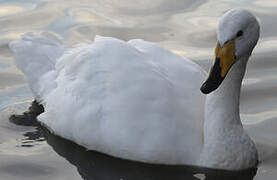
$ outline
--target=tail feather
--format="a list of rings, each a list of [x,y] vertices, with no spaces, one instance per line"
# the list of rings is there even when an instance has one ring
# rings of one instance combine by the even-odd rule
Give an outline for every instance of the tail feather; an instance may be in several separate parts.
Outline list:
[[[45,92],[49,92],[51,88],[55,87],[55,79],[56,75],[55,66],[57,60],[64,52],[66,48],[58,41],[53,39],[50,39],[44,36],[39,35],[39,36],[34,35],[30,34],[25,34],[18,40],[12,41],[9,45],[10,49],[14,52],[16,65],[25,75],[30,88],[36,99],[36,100],[40,101]]]

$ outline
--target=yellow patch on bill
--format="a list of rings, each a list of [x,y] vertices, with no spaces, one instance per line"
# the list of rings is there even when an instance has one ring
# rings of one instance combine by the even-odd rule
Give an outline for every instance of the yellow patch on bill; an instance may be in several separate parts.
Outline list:
[[[235,40],[231,40],[229,41],[222,46],[224,47],[220,47],[219,43],[217,43],[215,50],[215,56],[216,58],[220,58],[221,76],[221,77],[225,77],[227,73],[233,64],[234,64],[235,60]]]

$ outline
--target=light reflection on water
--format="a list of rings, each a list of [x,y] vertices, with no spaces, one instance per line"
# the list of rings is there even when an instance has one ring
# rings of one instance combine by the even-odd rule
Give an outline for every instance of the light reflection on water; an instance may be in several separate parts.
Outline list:
[[[23,161],[31,167],[38,167],[36,177],[41,173],[40,179],[57,179],[61,177],[68,177],[72,179],[81,179],[80,175],[70,163],[55,153],[47,143],[39,141],[25,141],[23,134],[35,131],[34,127],[20,127],[10,123],[7,118],[10,114],[22,112],[27,109],[32,97],[24,82],[22,73],[17,70],[13,62],[13,58],[7,44],[10,40],[19,38],[21,34],[28,32],[49,32],[57,36],[68,46],[93,39],[96,34],[115,37],[126,40],[140,38],[159,43],[178,54],[191,58],[207,70],[211,62],[216,41],[216,36],[215,32],[220,16],[229,9],[237,7],[249,9],[258,17],[261,24],[261,39],[249,62],[246,76],[243,85],[243,90],[241,100],[241,113],[243,121],[247,124],[246,128],[262,150],[260,156],[264,158],[262,161],[255,179],[275,179],[276,174],[277,156],[276,149],[277,145],[275,129],[277,128],[277,79],[276,62],[277,52],[276,11],[277,1],[269,0],[246,0],[236,1],[226,0],[222,1],[190,0],[181,1],[155,0],[151,1],[145,0],[136,1],[118,0],[87,0],[75,1],[61,0],[57,1],[47,0],[31,0],[27,1],[8,0],[0,2],[0,114],[0,162],[10,162],[6,167],[0,164],[0,172],[6,180],[18,178],[15,171],[7,170],[7,166],[16,168],[21,167]],[[29,179],[33,172],[27,171],[31,174],[23,175],[21,179]],[[22,147],[23,142],[31,147]],[[37,157],[42,161],[36,161]]]

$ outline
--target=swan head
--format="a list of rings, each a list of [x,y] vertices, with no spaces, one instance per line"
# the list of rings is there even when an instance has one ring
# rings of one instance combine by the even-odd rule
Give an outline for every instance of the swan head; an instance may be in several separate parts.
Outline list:
[[[253,14],[246,10],[240,9],[236,9],[228,11],[224,14],[219,23],[217,31],[217,44],[215,50],[215,58],[214,63],[210,70],[208,77],[201,87],[200,89],[202,93],[207,94],[217,89],[220,85],[224,79],[231,68],[233,64],[241,60],[248,60],[249,55],[250,56],[259,38],[260,27],[258,22],[256,18]],[[242,58],[246,56],[247,58]]]

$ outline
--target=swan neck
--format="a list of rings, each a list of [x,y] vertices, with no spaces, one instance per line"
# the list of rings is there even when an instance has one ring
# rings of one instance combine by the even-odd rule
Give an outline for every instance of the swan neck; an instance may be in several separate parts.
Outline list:
[[[241,122],[239,109],[241,85],[245,72],[248,57],[237,61],[230,70],[225,79],[217,90],[208,95],[206,101],[204,129],[204,144],[202,152],[200,156],[199,165],[209,167],[227,169],[241,169],[254,166],[258,159],[257,152],[255,145],[244,130]],[[240,151],[236,151],[237,148]]]
[[[239,113],[240,97],[241,86],[242,80],[244,76],[247,62],[249,57],[244,57],[246,58],[239,59],[233,66],[230,70],[225,79],[217,90],[208,95],[207,96],[206,104],[205,119],[205,123],[211,123],[213,122],[219,126],[225,127],[225,123],[237,124],[241,125],[240,117]]]

